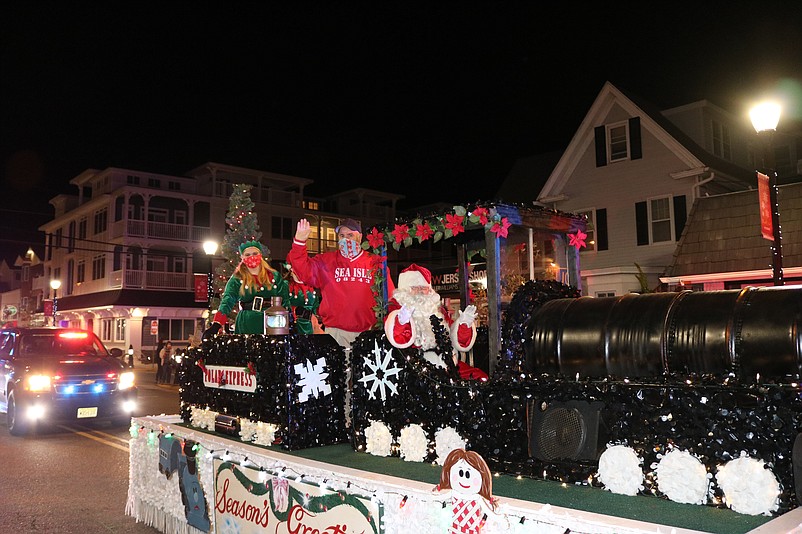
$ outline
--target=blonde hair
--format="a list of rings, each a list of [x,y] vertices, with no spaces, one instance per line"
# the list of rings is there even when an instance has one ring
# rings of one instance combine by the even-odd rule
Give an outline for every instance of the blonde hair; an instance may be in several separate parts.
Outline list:
[[[250,288],[252,294],[258,286],[265,286],[272,285],[278,272],[270,266],[266,260],[262,258],[258,275],[254,276],[243,263],[239,264],[234,273],[242,282],[239,292],[240,296],[244,296],[246,287]]]

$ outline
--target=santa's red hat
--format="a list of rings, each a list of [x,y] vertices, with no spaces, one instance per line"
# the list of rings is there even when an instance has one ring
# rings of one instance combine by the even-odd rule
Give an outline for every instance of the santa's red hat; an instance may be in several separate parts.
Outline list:
[[[405,288],[416,287],[431,286],[431,274],[429,270],[421,266],[412,263],[411,265],[399,273],[398,284],[397,288]]]

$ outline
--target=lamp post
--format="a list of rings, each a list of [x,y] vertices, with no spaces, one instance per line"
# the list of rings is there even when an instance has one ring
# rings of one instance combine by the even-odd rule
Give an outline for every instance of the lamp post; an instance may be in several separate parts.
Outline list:
[[[774,168],[774,155],[772,145],[772,138],[778,124],[781,112],[781,107],[777,103],[764,102],[753,107],[750,111],[750,118],[763,147],[763,166],[765,173],[769,178],[769,201],[771,212],[771,222],[773,242],[772,249],[772,274],[774,286],[784,286],[782,259],[781,226],[780,228],[777,182],[777,174]]]
[[[57,304],[57,292],[61,285],[61,280],[55,279],[50,281],[50,286],[53,290],[53,305],[52,312],[53,326],[56,326]]]
[[[207,284],[207,296],[210,309],[211,309],[214,290],[213,279],[213,258],[216,253],[219,245],[216,241],[208,240],[203,243],[203,248],[208,257],[209,261]]]

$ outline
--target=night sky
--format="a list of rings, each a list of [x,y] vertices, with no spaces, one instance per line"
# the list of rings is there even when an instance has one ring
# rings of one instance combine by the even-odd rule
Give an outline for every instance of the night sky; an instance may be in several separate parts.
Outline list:
[[[594,2],[553,3],[463,2],[348,2],[304,3],[191,2],[129,3],[115,9],[94,2],[16,2],[24,7],[0,7],[0,159],[4,194],[0,200],[0,250],[12,259],[42,238],[35,228],[53,214],[47,200],[59,193],[75,191],[68,181],[87,168],[119,167],[177,175],[210,161],[315,179],[307,194],[318,197],[352,187],[369,187],[408,196],[405,208],[434,201],[463,202],[491,199],[517,158],[565,149],[606,79],[664,109],[702,99],[741,114],[754,99],[767,91],[795,91],[795,106],[783,119],[802,116],[802,1],[782,2]]]

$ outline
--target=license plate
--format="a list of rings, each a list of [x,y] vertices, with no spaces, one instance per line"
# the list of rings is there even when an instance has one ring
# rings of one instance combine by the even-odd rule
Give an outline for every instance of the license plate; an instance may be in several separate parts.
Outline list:
[[[86,407],[84,408],[78,408],[77,413],[77,418],[88,418],[97,417],[97,413],[98,409],[97,407]]]

